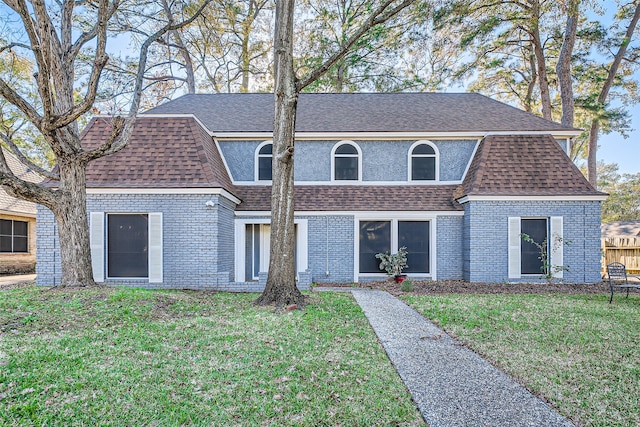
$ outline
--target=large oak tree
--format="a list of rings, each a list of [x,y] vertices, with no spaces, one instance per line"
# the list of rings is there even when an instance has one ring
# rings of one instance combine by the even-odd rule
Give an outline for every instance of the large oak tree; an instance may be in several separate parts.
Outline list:
[[[44,205],[52,211],[57,221],[61,255],[62,285],[71,286],[93,285],[86,205],[86,166],[92,160],[117,152],[127,145],[132,131],[141,96],[148,50],[153,43],[165,34],[182,27],[195,19],[201,8],[194,15],[174,23],[174,16],[168,16],[165,24],[142,42],[134,87],[128,115],[124,117],[116,116],[110,121],[110,137],[98,147],[86,149],[81,145],[79,121],[92,109],[96,98],[102,73],[109,60],[106,50],[109,26],[123,4],[118,0],[101,0],[93,2],[79,2],[75,0],[48,2],[41,0],[5,0],[4,4],[9,7],[22,25],[23,37],[0,46],[0,52],[19,50],[32,61],[34,85],[37,91],[37,102],[34,102],[9,80],[0,77],[0,95],[17,109],[44,140],[55,156],[56,169],[48,170],[33,163],[16,145],[13,132],[3,132],[0,137],[9,149],[27,166],[49,180],[48,186],[25,181],[13,175],[0,149],[0,184],[13,196]],[[91,58],[88,72],[80,77],[76,72],[84,66],[88,54]],[[162,11],[162,5],[158,4],[158,10]]]

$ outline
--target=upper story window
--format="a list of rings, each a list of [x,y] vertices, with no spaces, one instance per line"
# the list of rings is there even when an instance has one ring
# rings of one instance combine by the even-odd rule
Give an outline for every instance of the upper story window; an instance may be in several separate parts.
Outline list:
[[[333,165],[332,170],[332,180],[339,181],[357,181],[361,180],[361,155],[360,148],[354,143],[348,142],[337,143],[334,147],[332,155],[332,161]]]
[[[418,141],[409,149],[409,176],[411,181],[438,181],[438,152],[436,147],[432,143],[423,141]]]
[[[265,142],[260,145],[257,149],[256,160],[256,181],[272,181],[272,172],[273,144],[270,142]]]

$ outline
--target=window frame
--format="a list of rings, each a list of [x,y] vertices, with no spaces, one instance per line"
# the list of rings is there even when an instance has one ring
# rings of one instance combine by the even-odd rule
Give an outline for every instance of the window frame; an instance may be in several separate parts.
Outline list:
[[[550,222],[551,222],[549,217],[532,217],[526,216],[524,217],[520,217],[520,236],[521,239],[520,244],[520,273],[521,277],[538,277],[546,275],[546,271],[542,269],[537,273],[524,273],[522,268],[523,260],[523,250],[526,244],[533,245],[525,241],[522,238],[523,221],[534,220],[545,220],[545,231],[546,235],[545,237],[547,241],[546,245],[547,255],[550,256],[551,252],[550,241],[549,236],[551,232],[550,227]],[[547,261],[548,262],[552,261],[549,258]]]
[[[106,212],[104,215],[105,219],[104,224],[104,277],[108,280],[149,280],[151,272],[150,260],[151,256],[150,252],[151,248],[150,240],[151,236],[150,223],[150,212]],[[145,215],[147,219],[147,276],[109,276],[109,216],[121,216],[125,215],[130,216],[141,215]]]
[[[10,254],[27,254],[31,253],[30,248],[29,229],[30,231],[29,222],[27,221],[18,220],[2,218],[1,221],[11,221],[11,235],[1,234],[5,237],[10,237],[11,241],[11,251],[0,251],[0,253],[5,255]],[[26,251],[15,251],[15,237],[26,238]],[[15,222],[24,223],[26,227],[26,234],[16,236],[15,231]]]
[[[439,182],[440,180],[439,174],[440,164],[440,154],[436,144],[431,141],[427,140],[418,140],[412,144],[409,148],[408,153],[408,174],[407,178],[409,182]],[[426,158],[435,158],[434,166],[435,170],[434,178],[433,180],[421,179],[413,179],[412,175],[413,173],[413,157]],[[421,145],[425,145],[429,146],[434,150],[434,154],[432,155],[413,154],[413,151]]]
[[[428,222],[429,226],[429,253],[428,262],[429,272],[423,272],[403,273],[410,277],[430,278],[432,280],[436,280],[437,274],[436,275],[437,248],[436,244],[437,240],[436,232],[437,228],[437,219],[435,216],[413,215],[402,215],[396,216],[369,214],[368,215],[358,216],[354,217],[354,282],[358,282],[360,278],[378,278],[382,276],[386,276],[386,272],[382,270],[378,273],[361,273],[359,260],[360,252],[360,223],[364,221],[387,221],[391,223],[391,246],[390,251],[393,253],[397,252],[399,245],[399,241],[398,222]]]
[[[349,140],[338,141],[332,148],[331,153],[331,181],[334,182],[350,183],[351,182],[362,182],[362,151],[358,144],[353,141]],[[340,157],[351,158],[357,158],[357,179],[354,180],[336,179],[336,156]],[[342,146],[349,145],[355,148],[358,154],[352,155],[348,155],[340,154],[336,155],[336,151]]]
[[[267,180],[265,179],[260,179],[259,173],[260,169],[259,166],[259,162],[260,158],[271,158],[271,165],[273,169],[273,141],[267,140],[259,144],[255,150],[254,155],[254,181],[267,184],[272,184],[272,179]],[[272,145],[272,155],[260,154],[260,150],[267,145]]]

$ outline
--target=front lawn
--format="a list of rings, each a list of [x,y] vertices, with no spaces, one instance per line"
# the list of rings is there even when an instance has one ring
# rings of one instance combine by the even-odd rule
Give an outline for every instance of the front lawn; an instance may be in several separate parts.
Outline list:
[[[38,289],[31,285],[0,291],[0,425],[203,425],[361,425],[424,425],[405,387],[394,370],[361,311],[349,294],[313,294],[313,303],[304,310],[275,314],[270,309],[254,307],[251,303],[257,295],[201,292],[169,292],[103,288],[80,290]]]
[[[635,294],[626,299],[619,293],[614,296],[614,304],[608,304],[608,295],[599,294],[587,295],[442,295],[438,296],[406,295],[401,297],[416,309],[521,382],[534,393],[545,398],[562,413],[581,425],[592,426],[640,426],[640,298]]]

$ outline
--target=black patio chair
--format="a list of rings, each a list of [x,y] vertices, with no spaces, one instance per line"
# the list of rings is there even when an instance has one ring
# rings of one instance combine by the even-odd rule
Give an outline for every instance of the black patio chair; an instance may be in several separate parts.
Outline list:
[[[615,262],[607,265],[607,271],[611,294],[609,303],[613,302],[612,301],[614,292],[614,288],[626,289],[626,299],[629,295],[629,289],[633,288],[640,289],[640,282],[635,284],[629,283],[625,265],[619,262]]]

